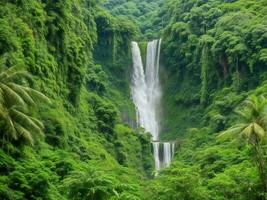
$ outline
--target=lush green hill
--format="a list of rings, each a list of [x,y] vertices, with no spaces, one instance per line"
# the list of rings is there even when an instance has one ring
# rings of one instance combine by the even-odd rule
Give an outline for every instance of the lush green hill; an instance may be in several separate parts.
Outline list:
[[[189,0],[191,1],[171,0],[166,2],[168,9],[162,12],[169,16],[169,21],[163,32],[163,53],[162,58],[164,66],[162,70],[162,82],[164,86],[163,104],[164,116],[162,122],[162,134],[164,139],[172,139],[177,138],[181,141],[180,148],[176,153],[175,160],[170,168],[162,171],[162,174],[151,183],[151,192],[147,196],[153,199],[223,199],[266,199],[266,119],[260,118],[266,115],[266,101],[263,96],[266,96],[266,76],[267,62],[266,58],[267,38],[266,9],[267,1],[247,1],[243,0],[227,1],[211,0],[205,1]],[[262,137],[257,134],[262,129]],[[263,129],[254,124],[259,124]],[[225,136],[220,136],[223,132]]]
[[[267,123],[267,101],[265,97],[267,89],[267,0],[199,0],[135,1],[113,0],[101,2],[93,0],[1,0],[0,6],[0,200],[38,199],[137,200],[266,200],[267,186],[267,147],[266,143]],[[145,41],[157,37],[162,37],[161,80],[163,88],[161,131],[162,140],[177,139],[176,153],[171,167],[159,171],[154,177],[154,167],[149,135],[135,127],[135,111],[130,96],[131,51],[129,43],[133,40]],[[143,55],[146,42],[140,44]]]
[[[228,96],[230,91],[242,99],[242,93],[253,89],[261,84],[266,78],[266,23],[265,21],[266,1],[209,1],[205,2],[195,1],[182,2],[178,1],[170,1],[169,10],[164,11],[170,13],[172,17],[171,21],[164,30],[163,39],[163,49],[164,55],[161,57],[165,60],[166,72],[166,77],[173,80],[167,82],[165,91],[166,113],[172,113],[173,117],[168,116],[167,119],[171,119],[175,116],[180,130],[175,133],[180,134],[186,129],[193,126],[198,127],[205,117],[204,109],[212,104],[217,97],[218,93],[224,89],[228,88]],[[171,122],[166,121],[166,127],[173,130],[176,125]],[[181,112],[172,112],[173,106],[180,106]],[[217,113],[223,115],[229,115],[231,108],[223,113]],[[226,107],[231,107],[227,101],[223,101]],[[229,100],[235,102],[232,96]],[[184,108],[188,110],[193,112],[185,112]]]
[[[140,131],[135,131],[125,124],[120,111],[125,107],[129,120],[134,120],[129,110],[133,109],[129,97],[128,82],[126,78],[121,81],[114,75],[128,73],[123,64],[129,62],[129,44],[136,33],[136,27],[129,21],[115,18],[94,1],[30,1],[5,1],[0,3],[0,46],[1,76],[1,111],[0,189],[0,199],[6,200],[29,199],[129,199],[138,199],[141,195],[141,186],[146,177],[151,176],[153,163],[151,154],[149,137]],[[11,67],[19,70],[15,74],[19,75],[21,70],[28,71],[34,76],[30,81],[13,80],[18,83],[38,90],[50,98],[50,103],[38,101],[35,106],[28,108],[24,105],[29,103],[29,96],[21,90],[15,90],[21,97],[4,87],[5,81],[5,75]],[[34,131],[28,132],[29,128],[37,129],[34,118],[26,118],[22,115],[6,117],[6,109],[11,109],[20,106],[16,100],[11,108],[4,102],[6,90],[20,101],[24,101],[22,112],[39,119],[44,125],[43,129],[44,137],[38,136]],[[22,120],[22,127],[17,125],[18,137],[13,137],[12,132],[5,119]],[[34,146],[29,145],[33,137]],[[99,56],[104,62],[97,62]],[[109,75],[111,70],[114,77]]]

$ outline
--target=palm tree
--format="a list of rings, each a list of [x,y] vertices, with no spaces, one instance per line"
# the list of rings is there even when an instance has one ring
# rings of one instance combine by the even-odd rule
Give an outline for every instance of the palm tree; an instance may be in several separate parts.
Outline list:
[[[18,70],[14,67],[3,70],[0,74],[0,123],[1,131],[3,139],[3,145],[5,141],[23,139],[33,145],[34,140],[33,134],[43,135],[42,128],[43,130],[43,125],[40,121],[33,117],[30,113],[30,109],[36,105],[36,100],[41,99],[48,101],[50,100],[47,97],[41,93],[35,90],[28,87],[22,86],[20,83],[31,78],[31,76],[26,71]]]
[[[259,97],[255,96],[252,96],[246,100],[245,99],[243,110],[237,110],[236,112],[240,117],[240,123],[236,124],[220,134],[219,137],[225,136],[226,135],[237,134],[243,138],[247,140],[248,143],[254,147],[256,160],[262,183],[263,191],[265,194],[267,191],[267,182],[266,178],[267,178],[265,170],[264,161],[264,152],[262,148],[262,143],[267,134],[267,100],[263,95]]]

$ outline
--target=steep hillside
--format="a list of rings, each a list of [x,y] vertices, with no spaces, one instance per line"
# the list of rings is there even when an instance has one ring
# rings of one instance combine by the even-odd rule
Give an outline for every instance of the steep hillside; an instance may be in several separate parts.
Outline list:
[[[262,83],[266,78],[266,23],[265,21],[266,1],[230,1],[232,2],[224,1],[190,1],[186,2],[180,1],[169,1],[169,9],[165,11],[172,16],[171,21],[166,27],[163,34],[163,56],[166,74],[163,78],[165,85],[165,91],[164,100],[165,104],[166,120],[164,126],[167,132],[178,135],[183,133],[187,128],[205,126],[209,124],[211,120],[217,121],[220,130],[224,129],[229,122],[228,116],[232,111],[237,103],[246,98],[246,92],[254,89]],[[219,110],[209,115],[207,107],[213,107],[219,96],[223,97]],[[175,118],[177,124],[167,120]],[[219,115],[221,115],[220,119],[211,119]],[[221,120],[226,121],[223,124]]]
[[[266,199],[266,160],[267,147],[266,142],[266,76],[267,58],[266,50],[267,46],[266,1],[247,1],[243,0],[227,1],[212,0],[206,1],[192,0],[188,1],[178,0],[171,0],[166,2],[168,9],[162,12],[168,13],[170,20],[163,32],[163,53],[162,58],[164,66],[162,70],[162,83],[164,84],[162,130],[163,139],[177,139],[179,143],[179,149],[170,168],[162,170],[160,174],[147,189],[147,199],[189,199],[226,200]]]
[[[129,62],[129,44],[136,32],[136,27],[130,22],[126,20],[120,20],[112,16],[94,1],[5,1],[0,3],[0,45],[1,77],[1,95],[6,94],[7,86],[4,87],[5,82],[4,76],[13,68],[18,70],[15,76],[27,70],[32,74],[32,80],[22,82],[13,80],[18,83],[38,90],[50,98],[50,103],[38,101],[35,106],[26,110],[26,105],[31,100],[29,95],[21,90],[9,89],[11,95],[24,103],[23,112],[30,116],[34,116],[43,122],[43,137],[38,136],[31,128],[37,129],[35,118],[28,118],[24,115],[11,116],[11,120],[22,120],[22,127],[12,122],[19,134],[16,138],[6,122],[5,105],[1,96],[1,110],[0,191],[0,199],[6,200],[25,199],[111,199],[140,198],[141,181],[151,174],[153,164],[150,148],[149,136],[133,130],[122,122],[119,110],[126,100],[121,94],[118,77],[110,77],[109,68],[120,73],[124,71],[122,62]],[[111,98],[112,94],[118,94],[122,99]],[[122,80],[121,87],[126,87],[127,81]],[[107,62],[94,62],[99,57]],[[126,52],[124,59],[118,56],[122,52]],[[114,79],[118,81],[118,85],[114,85]],[[14,109],[18,104],[14,101]],[[108,44],[103,46],[103,42]]]

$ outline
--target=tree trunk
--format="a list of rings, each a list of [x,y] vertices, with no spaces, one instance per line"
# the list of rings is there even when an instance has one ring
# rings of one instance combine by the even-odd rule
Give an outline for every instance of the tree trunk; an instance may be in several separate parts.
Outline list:
[[[265,198],[267,191],[267,183],[264,163],[264,159],[262,158],[264,158],[262,149],[258,139],[256,139],[255,145],[256,155],[256,159],[257,165],[260,175],[262,187],[263,197],[262,195],[262,200],[266,200],[266,196]]]

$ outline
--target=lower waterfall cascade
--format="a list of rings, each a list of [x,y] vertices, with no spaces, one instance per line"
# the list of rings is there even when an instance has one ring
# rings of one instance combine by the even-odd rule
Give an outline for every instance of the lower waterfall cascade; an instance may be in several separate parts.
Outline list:
[[[175,149],[175,142],[163,142],[159,141],[159,131],[160,133],[158,108],[160,106],[161,94],[161,90],[159,76],[159,61],[160,55],[161,39],[148,42],[147,46],[146,59],[146,66],[144,70],[140,50],[137,42],[132,42],[132,55],[133,67],[131,89],[132,99],[136,109],[136,117],[138,126],[142,127],[148,132],[152,133],[152,142],[155,165],[156,171],[164,167],[169,167],[173,157]]]

